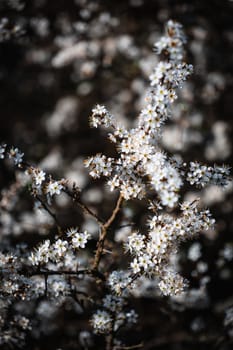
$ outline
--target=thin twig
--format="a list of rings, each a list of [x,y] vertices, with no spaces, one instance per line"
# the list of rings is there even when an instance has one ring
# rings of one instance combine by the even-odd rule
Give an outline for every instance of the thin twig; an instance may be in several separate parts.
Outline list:
[[[40,203],[45,210],[54,220],[56,224],[59,234],[62,234],[62,229],[57,218],[56,214],[51,211],[50,209],[41,198],[37,195],[35,197]]]
[[[48,275],[44,275],[45,290],[44,294],[45,296],[46,297],[47,297],[48,291]]]
[[[106,350],[113,350],[113,341],[114,339],[112,331],[111,333],[106,336]]]
[[[130,346],[116,346],[115,345],[114,350],[129,350],[143,348],[144,344],[142,343],[139,344]]]
[[[88,275],[99,279],[103,281],[105,281],[105,279],[104,275],[100,272],[95,270],[86,269],[75,271],[61,270],[55,271],[57,270],[51,270],[39,269],[30,273],[29,272],[29,276],[43,275],[45,276],[60,275],[75,276],[84,275]]]
[[[82,202],[79,196],[79,193],[76,191],[75,190],[73,191],[70,190],[66,187],[63,191],[70,197],[72,198],[75,203],[77,203],[77,204],[83,211],[91,216],[96,220],[99,225],[103,225],[103,223],[104,221],[96,214],[85,204]]]
[[[92,269],[97,271],[103,252],[105,239],[107,234],[107,231],[110,226],[116,217],[119,211],[123,200],[123,196],[120,194],[117,201],[116,205],[111,215],[107,221],[103,224],[101,226],[101,230],[99,238],[97,245],[97,249],[96,251]]]

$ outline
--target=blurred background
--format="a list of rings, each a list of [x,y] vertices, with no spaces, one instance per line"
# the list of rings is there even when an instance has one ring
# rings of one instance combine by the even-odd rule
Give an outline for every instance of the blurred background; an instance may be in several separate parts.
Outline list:
[[[116,151],[107,140],[106,132],[89,128],[89,118],[92,109],[97,103],[106,105],[109,111],[127,127],[132,127],[144,103],[144,99],[149,86],[148,77],[159,60],[152,49],[155,42],[162,34],[167,20],[174,19],[182,24],[187,35],[187,62],[194,65],[194,73],[179,93],[179,98],[173,107],[173,118],[164,127],[161,145],[168,153],[183,157],[186,162],[196,160],[209,164],[232,164],[232,104],[233,82],[232,70],[233,54],[233,0],[114,0],[110,1],[72,0],[0,0],[0,142],[16,146],[24,153],[27,160],[59,178],[63,177],[75,182],[83,190],[82,195],[87,204],[98,209],[104,217],[108,216],[114,197],[100,181],[91,181],[82,164],[85,158],[100,151],[110,156]],[[185,199],[200,197],[203,205],[209,207],[217,221],[215,230],[204,235],[195,242],[188,242],[180,251],[178,263],[182,272],[191,282],[190,296],[185,300],[164,300],[157,295],[152,284],[147,281],[140,288],[133,302],[141,318],[137,332],[128,333],[129,340],[136,338],[139,343],[144,338],[144,349],[230,349],[233,333],[233,298],[232,275],[233,246],[232,233],[232,184],[223,192],[212,185],[204,190],[186,190]],[[17,199],[8,202],[8,208],[1,200],[1,241],[22,242],[32,245],[50,235],[53,224],[49,217],[35,215],[32,203],[24,193],[18,193],[16,187]],[[36,316],[42,330],[33,335],[24,349],[83,349],[80,337],[64,325],[65,313],[70,311],[64,309],[59,317],[51,311],[51,320],[44,317],[42,312]],[[65,198],[59,198],[56,204],[58,213],[64,226],[80,225],[83,229],[87,229],[96,237],[99,230],[92,221],[73,208]],[[123,218],[145,226],[144,204],[136,202],[124,207]],[[0,164],[0,181],[1,191],[12,192],[12,183],[23,181],[19,175],[14,175],[9,166]],[[112,238],[113,242],[122,242],[124,233],[118,230]],[[83,326],[69,316],[80,333]],[[33,236],[34,232],[39,233],[40,238]],[[49,331],[48,323],[53,325]]]

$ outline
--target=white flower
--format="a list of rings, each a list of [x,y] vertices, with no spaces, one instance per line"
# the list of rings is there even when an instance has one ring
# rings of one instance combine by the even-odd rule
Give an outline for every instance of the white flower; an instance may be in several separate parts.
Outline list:
[[[29,259],[33,265],[38,265],[41,263],[47,263],[49,260],[51,256],[51,252],[50,241],[48,240],[46,240],[42,243],[41,243],[35,251],[34,253],[31,253],[31,255]]]
[[[130,263],[130,267],[132,268],[134,274],[136,274],[140,272],[141,270],[140,264],[139,263],[137,259],[138,258],[134,258],[133,262]]]
[[[96,333],[107,333],[111,330],[112,324],[112,319],[111,315],[107,311],[101,310],[97,310],[97,311],[92,317],[91,323]]]
[[[23,160],[24,153],[21,152],[17,149],[19,148],[14,148],[12,147],[9,152],[9,158],[12,158],[14,161],[15,165],[21,166],[20,165],[22,162],[22,158]]]
[[[149,267],[152,267],[153,265],[153,261],[152,263],[150,256],[148,254],[144,254],[140,256],[139,257],[138,262],[140,267],[142,267],[145,271],[149,269]]]
[[[76,228],[71,228],[66,231],[66,235],[69,237],[73,237],[74,235],[78,233],[78,229]]]
[[[138,319],[138,315],[135,311],[135,310],[132,309],[126,313],[126,315],[127,323],[132,324],[133,324],[137,323]]]
[[[64,241],[60,239],[58,239],[53,245],[53,252],[54,256],[62,257],[67,250],[67,245],[68,245],[67,241]]]
[[[110,186],[110,191],[112,191],[119,187],[120,183],[119,179],[117,175],[115,175],[112,179],[108,180],[107,184]]]
[[[55,195],[55,194],[59,195],[60,194],[62,189],[63,189],[63,185],[58,181],[50,181],[48,185],[47,186],[46,190],[47,194],[49,194],[51,196]]]
[[[33,264],[31,265],[38,265],[40,261],[39,262],[38,255],[35,253],[33,251],[29,257],[29,261]]]
[[[126,244],[127,250],[128,248],[131,253],[135,253],[136,255],[140,255],[142,251],[145,246],[144,239],[146,238],[142,235],[137,233],[134,233],[128,237],[128,243]]]
[[[72,236],[72,246],[77,249],[80,248],[85,248],[85,246],[87,242],[90,237],[90,236],[87,232],[87,231],[82,232],[84,233],[78,233],[78,232],[73,235]]]
[[[42,170],[37,169],[37,170],[38,171],[34,172],[33,176],[34,174],[34,181],[36,185],[36,186],[40,187],[42,183],[45,179],[46,173]]]

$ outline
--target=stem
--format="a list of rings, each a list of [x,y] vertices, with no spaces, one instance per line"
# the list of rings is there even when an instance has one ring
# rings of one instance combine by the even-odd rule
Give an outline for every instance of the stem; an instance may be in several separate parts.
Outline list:
[[[113,349],[116,350],[127,350],[136,349],[143,348],[144,344],[142,343],[139,344],[130,346],[117,346]]]
[[[47,297],[48,291],[48,275],[44,275],[45,289],[45,294],[44,292],[45,296],[46,297]]]
[[[42,199],[37,195],[35,197],[40,203],[45,210],[54,220],[56,224],[59,234],[62,234],[62,229],[60,225],[59,224],[56,214],[52,212]]]
[[[58,270],[59,271],[49,270],[45,270],[41,269],[33,272],[29,274],[29,276],[40,275],[48,276],[57,275],[80,276],[78,275],[89,275],[99,279],[103,281],[105,281],[105,277],[104,276],[101,272],[94,270],[85,269],[76,271]]]
[[[113,348],[113,338],[114,340],[113,335],[113,333],[111,332],[110,334],[106,336],[106,350],[112,350]]]
[[[88,207],[87,208],[86,204],[82,203],[79,197],[79,193],[76,191],[70,191],[67,187],[64,191],[68,196],[72,198],[74,202],[78,204],[78,205],[83,211],[91,216],[96,220],[99,225],[103,225],[103,223],[104,221]]]
[[[93,266],[93,270],[97,270],[103,253],[105,238],[106,240],[107,231],[110,226],[116,217],[119,211],[123,200],[123,196],[120,194],[117,201],[116,205],[111,215],[107,221],[103,224],[101,224],[101,230],[99,238],[97,245],[97,249],[95,255]]]

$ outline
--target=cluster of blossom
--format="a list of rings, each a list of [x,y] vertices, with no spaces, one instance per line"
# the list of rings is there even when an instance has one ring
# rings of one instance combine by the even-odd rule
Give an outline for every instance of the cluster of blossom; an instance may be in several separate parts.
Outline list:
[[[127,326],[131,326],[135,323],[137,323],[138,316],[134,310],[122,311],[123,304],[121,306],[122,301],[120,297],[115,297],[109,294],[101,301],[105,304],[103,306],[109,311],[101,310],[97,310],[91,319],[91,323],[94,329],[95,333],[100,333],[108,334],[113,331],[117,331],[120,327]],[[114,316],[111,315],[114,314]]]
[[[59,195],[64,188],[66,183],[64,180],[56,181],[49,176],[49,180],[45,172],[39,168],[29,167],[25,164],[26,170],[26,174],[29,174],[31,176],[32,184],[32,191],[35,196],[45,194],[47,198],[48,203],[50,203],[52,198],[55,194]],[[23,167],[23,158],[24,154],[17,148],[12,147],[7,150],[7,145],[3,143],[0,147],[0,159],[8,158],[13,160],[15,165],[19,167]]]
[[[109,134],[110,140],[115,143],[120,156],[117,160],[100,154],[89,158],[85,162],[85,166],[90,167],[90,175],[95,178],[102,176],[109,177],[108,183],[111,191],[115,189],[119,189],[125,199],[136,198],[142,199],[146,195],[147,189],[146,183],[156,191],[161,201],[164,206],[173,207],[177,204],[179,197],[178,193],[183,183],[180,169],[158,148],[158,140],[160,136],[160,130],[162,125],[171,114],[170,110],[170,106],[177,97],[176,91],[192,72],[192,66],[183,62],[183,46],[185,39],[181,26],[175,22],[169,21],[167,24],[167,34],[157,45],[158,54],[164,52],[167,56],[167,61],[161,61],[155,69],[153,73],[150,77],[152,90],[147,98],[148,104],[141,112],[138,119],[138,126],[128,131],[123,126],[118,126],[113,117],[104,106],[97,105],[92,111],[91,124],[96,127],[101,126],[113,128],[113,132]],[[191,163],[187,179],[192,184],[206,183],[208,177],[208,183],[214,183],[221,186],[227,184],[229,180],[229,169],[222,167],[207,168],[196,163]],[[203,173],[206,168],[205,174]]]
[[[33,195],[37,196],[38,195],[46,195],[48,204],[52,203],[51,202],[51,198],[56,194],[56,195],[60,195],[62,191],[65,187],[66,181],[64,180],[55,181],[49,175],[49,180],[47,179],[48,177],[44,171],[40,169],[32,167],[29,167],[26,172],[31,176],[32,184],[32,191]]]
[[[11,253],[5,254],[4,255],[1,251],[0,253],[1,273],[5,273],[9,272],[9,273],[13,271],[21,268],[22,267],[22,263],[17,256]]]
[[[18,254],[14,253],[0,253],[0,264],[1,268],[0,273],[1,282],[0,289],[0,296],[19,297],[26,300],[28,291],[30,287],[30,280],[23,274],[21,274],[22,267],[23,267],[26,260],[26,257],[20,257],[18,251]]]
[[[1,332],[0,341],[0,346],[5,347],[3,346],[8,346],[11,348],[18,347],[22,347],[26,344],[25,343],[26,332],[30,331],[32,328],[29,319],[24,316],[17,314],[16,316],[15,314],[13,318],[7,325],[1,317],[0,315],[0,334]]]
[[[187,182],[188,180],[192,186],[194,184],[198,186],[204,187],[208,184],[212,184],[217,185],[224,187],[225,186],[229,183],[230,177],[230,168],[225,166],[217,166],[215,165],[214,167],[203,165],[197,162],[190,162],[190,167],[189,171],[187,175]]]
[[[132,325],[137,322],[138,315],[136,313],[133,309],[129,310],[126,309],[127,304],[126,299],[124,293],[120,296],[115,294],[116,291],[122,290],[122,288],[126,288],[127,279],[123,281],[122,277],[127,275],[122,271],[113,271],[110,275],[107,284],[112,288],[112,293],[107,295],[103,298],[101,304],[103,309],[98,309],[93,315],[91,321],[93,328],[96,333],[102,333],[107,334],[112,332],[116,332],[120,327]]]
[[[170,270],[166,270],[164,276],[163,276],[158,284],[159,287],[163,295],[168,296],[170,296],[179,295],[183,293],[186,286],[186,282],[184,279],[184,278],[174,271]]]
[[[1,146],[0,144],[0,158],[3,159],[6,157],[12,159],[13,159],[15,166],[16,164],[19,168],[20,167],[23,160],[24,153],[20,152],[18,148],[11,147],[7,152],[7,146],[6,144],[2,144]]]
[[[184,34],[182,25],[179,23],[169,20],[167,23],[166,31],[166,35],[161,37],[161,39],[154,45],[154,49],[158,54],[165,53],[171,57],[169,58],[173,61],[178,61],[183,59],[184,54],[184,50],[183,45],[186,41],[186,39],[185,34]]]
[[[214,219],[212,219],[209,210],[199,211],[197,207],[197,202],[191,203],[183,203],[181,206],[182,214],[177,218],[172,217],[171,215],[165,214],[153,216],[149,221],[149,225],[150,231],[146,234],[135,232],[129,236],[126,245],[126,251],[129,251],[133,258],[133,262],[130,263],[133,274],[140,276],[144,274],[151,276],[157,276],[160,280],[159,287],[164,295],[175,295],[181,293],[187,283],[175,272],[168,269],[170,257],[172,253],[176,252],[178,246],[181,241],[189,240],[197,235],[200,231],[207,230],[214,224]]]
[[[30,176],[32,181],[31,186],[33,195],[36,196],[41,195],[45,195],[47,199],[48,204],[51,204],[51,200],[54,195],[60,195],[62,191],[65,187],[67,182],[63,179],[58,181],[53,180],[51,176],[49,176],[42,170],[38,168],[33,167],[23,163],[23,158],[24,154],[17,148],[11,147],[7,153],[7,145],[3,143],[0,147],[0,159],[8,158],[13,159],[15,165],[22,168],[24,164],[26,169],[25,173]]]
[[[60,296],[64,296],[69,295],[71,291],[70,288],[71,290],[69,283],[64,279],[65,278],[52,276],[48,278],[48,292],[47,290],[48,295],[52,298],[57,298]]]
[[[116,271],[112,271],[108,277],[108,286],[114,294],[123,296],[127,296],[128,292],[128,289],[127,289],[130,285],[131,289],[133,285],[133,280],[131,276],[130,275],[129,271],[118,270]]]
[[[74,227],[66,232],[68,240],[63,240],[59,238],[53,243],[50,242],[50,240],[46,240],[38,246],[35,252],[31,253],[30,260],[33,265],[43,265],[49,262],[53,262],[57,263],[61,260],[64,260],[67,254],[73,249],[77,250],[81,248],[84,249],[87,243],[90,238],[90,234],[86,231],[82,232],[78,232]]]
[[[114,119],[104,106],[97,104],[95,108],[93,108],[92,113],[92,115],[90,121],[91,126],[96,128],[101,125],[107,128],[111,126],[114,126]]]
[[[108,158],[100,154],[89,158],[84,164],[90,167],[90,175],[95,178],[102,176],[110,177],[108,184],[111,190],[119,189],[125,199],[136,198],[142,199],[146,194],[146,183],[148,183],[158,194],[164,206],[174,207],[178,200],[178,193],[180,188],[183,183],[179,171],[163,152],[159,148],[157,143],[160,133],[161,126],[170,115],[170,106],[174,101],[176,97],[175,88],[180,87],[192,71],[192,66],[182,62],[183,58],[183,44],[185,41],[181,26],[173,21],[169,21],[167,25],[167,36],[163,39],[164,45],[158,44],[160,48],[159,53],[166,51],[168,61],[160,62],[151,77],[151,84],[152,90],[148,97],[148,105],[144,108],[139,116],[137,127],[128,131],[124,127],[118,126],[116,122],[104,106],[98,106],[93,109],[93,113],[91,119],[91,124],[95,126],[101,125],[113,127],[113,131],[109,136],[110,140],[115,143],[120,156],[118,159]]]
[[[23,28],[21,23],[20,22],[18,23],[13,24],[13,25],[9,23],[9,19],[5,17],[4,17],[0,19],[0,43],[5,42],[13,38],[17,38],[24,34],[25,32],[25,30]]]
[[[93,111],[91,122],[94,126],[102,125],[106,119],[106,127],[112,126],[114,130],[109,136],[110,140],[115,143],[120,156],[118,159],[112,159],[100,154],[90,158],[84,163],[91,168],[90,175],[95,178],[102,176],[111,177],[108,181],[111,190],[119,189],[124,199],[137,198],[141,199],[146,195],[148,180],[151,187],[155,189],[163,206],[174,207],[178,201],[178,194],[183,182],[181,176],[185,172],[173,163],[168,158],[159,148],[157,142],[161,126],[170,115],[170,105],[177,98],[175,89],[180,86],[192,72],[192,66],[183,62],[184,54],[183,46],[185,39],[181,26],[171,20],[167,24],[167,35],[160,40],[155,46],[158,53],[164,53],[168,60],[164,62],[160,62],[150,77],[152,90],[147,99],[149,103],[142,111],[138,119],[138,126],[128,131],[124,127],[119,126],[104,106],[98,106]],[[181,208],[184,213],[177,220],[166,215],[152,218],[150,227],[155,221],[156,224],[147,235],[135,233],[129,237],[127,248],[135,257],[131,265],[134,274],[155,274],[160,277],[159,285],[164,295],[177,294],[183,290],[185,281],[174,272],[167,268],[170,253],[175,250],[180,241],[192,238],[199,231],[209,229],[214,222],[208,210],[199,213],[194,203],[190,204],[183,204]],[[208,182],[222,186],[227,184],[229,180],[229,169],[224,167],[204,167],[197,163],[191,163],[187,179],[192,184]]]
[[[19,298],[20,296],[21,300],[23,300],[28,299],[30,295],[31,282],[29,278],[25,277],[26,276],[18,271],[12,270],[10,274],[5,272],[1,277],[2,280],[0,288],[0,295],[4,297],[15,298]]]

